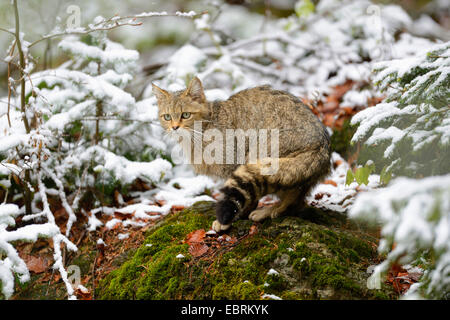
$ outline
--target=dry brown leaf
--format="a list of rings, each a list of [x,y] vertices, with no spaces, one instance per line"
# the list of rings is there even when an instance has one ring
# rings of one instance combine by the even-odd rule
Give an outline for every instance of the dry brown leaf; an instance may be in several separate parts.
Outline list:
[[[130,215],[131,214],[126,214],[119,212],[114,212],[114,214],[115,218],[116,218],[123,221],[124,220],[128,219],[130,216],[134,214],[134,212]]]
[[[206,233],[204,229],[200,229],[192,232],[187,235],[186,240],[185,242],[189,244],[198,243],[203,242],[203,240],[205,237]]]
[[[75,291],[75,295],[76,295],[78,300],[92,300],[92,295],[90,291],[84,291],[78,288]]]
[[[343,161],[341,160],[336,160],[334,163],[334,168],[336,168],[342,164],[343,164]]]
[[[209,248],[206,244],[202,243],[192,243],[189,248],[188,250],[190,254],[194,257],[198,257],[201,256],[206,253],[209,249]]]
[[[50,264],[47,258],[43,257],[37,257],[28,255],[24,257],[24,260],[26,264],[29,271],[36,273],[41,273],[45,271],[46,271]]]
[[[166,201],[164,200],[156,200],[155,203],[159,206],[164,206],[166,203]]]
[[[256,225],[252,225],[250,228],[249,233],[249,235],[253,235],[257,233],[258,231],[258,229]]]
[[[329,179],[327,180],[326,180],[322,183],[325,184],[329,184],[334,186],[337,187],[337,183],[334,181]]]

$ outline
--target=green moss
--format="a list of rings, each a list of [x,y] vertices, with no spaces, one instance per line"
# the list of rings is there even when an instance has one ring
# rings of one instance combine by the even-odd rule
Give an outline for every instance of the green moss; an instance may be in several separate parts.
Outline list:
[[[383,293],[366,289],[365,282],[367,278],[366,267],[377,254],[368,242],[376,240],[363,233],[352,233],[343,229],[333,229],[328,220],[324,226],[298,217],[285,217],[267,221],[258,225],[258,234],[244,237],[232,248],[220,251],[208,259],[193,258],[189,253],[187,244],[182,243],[188,233],[198,229],[209,229],[214,218],[214,204],[209,202],[200,202],[187,209],[166,219],[148,231],[145,242],[130,259],[100,282],[95,296],[102,299],[260,299],[264,293],[274,294],[285,299],[350,298],[376,299],[392,297],[392,292]],[[240,220],[235,222],[229,234],[238,238],[247,234],[252,222],[247,220]],[[278,271],[278,275],[267,275],[271,267]],[[176,258],[181,253],[185,258]]]
[[[259,299],[262,293],[261,288],[246,280],[245,282],[234,284],[223,282],[216,284],[213,288],[213,292],[212,299],[225,299],[254,300]]]

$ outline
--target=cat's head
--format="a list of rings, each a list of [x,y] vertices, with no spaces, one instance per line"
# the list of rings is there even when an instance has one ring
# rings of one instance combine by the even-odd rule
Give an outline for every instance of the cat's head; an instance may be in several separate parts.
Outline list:
[[[185,90],[174,92],[170,92],[162,89],[153,84],[153,92],[157,98],[159,119],[162,126],[167,132],[173,132],[179,129],[183,129],[191,131],[194,127],[194,122],[206,120],[209,116],[210,111],[206,100],[201,82],[196,76],[190,82],[188,86]]]

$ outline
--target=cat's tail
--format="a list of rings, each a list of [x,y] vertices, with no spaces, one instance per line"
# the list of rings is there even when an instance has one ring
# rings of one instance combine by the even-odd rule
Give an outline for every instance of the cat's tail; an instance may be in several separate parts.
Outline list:
[[[248,164],[239,166],[233,173],[231,177],[226,181],[224,186],[221,190],[223,198],[217,202],[216,212],[217,221],[222,225],[229,225],[238,212],[243,217],[248,216],[251,212],[257,208],[258,202],[261,197],[267,194],[285,190],[297,190],[299,195],[298,202],[302,202],[305,196],[316,183],[329,173],[330,167],[330,152],[326,145],[318,149],[301,152],[295,152],[286,157],[278,158],[278,169],[275,173],[268,175],[262,173],[267,166],[267,162],[261,161],[256,164]]]
[[[249,213],[257,207],[259,199],[268,192],[267,180],[259,173],[249,170],[249,166],[243,165],[234,171],[230,178],[225,182],[224,187],[220,190],[223,195],[223,199],[217,202],[216,212],[217,220],[223,225],[229,225],[238,212],[243,216],[248,216]]]

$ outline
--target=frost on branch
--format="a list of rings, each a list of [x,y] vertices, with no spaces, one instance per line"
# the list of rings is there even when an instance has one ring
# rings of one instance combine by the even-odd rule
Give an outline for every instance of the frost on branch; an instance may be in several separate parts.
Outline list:
[[[425,272],[415,293],[427,298],[436,299],[444,298],[446,293],[450,292],[450,175],[444,175],[417,180],[406,178],[398,178],[386,188],[381,189],[361,194],[356,200],[350,212],[351,217],[381,222],[383,226],[381,232],[382,238],[379,248],[380,253],[387,253],[387,259],[376,268],[374,278],[386,272],[392,263],[420,265],[425,268]]]

